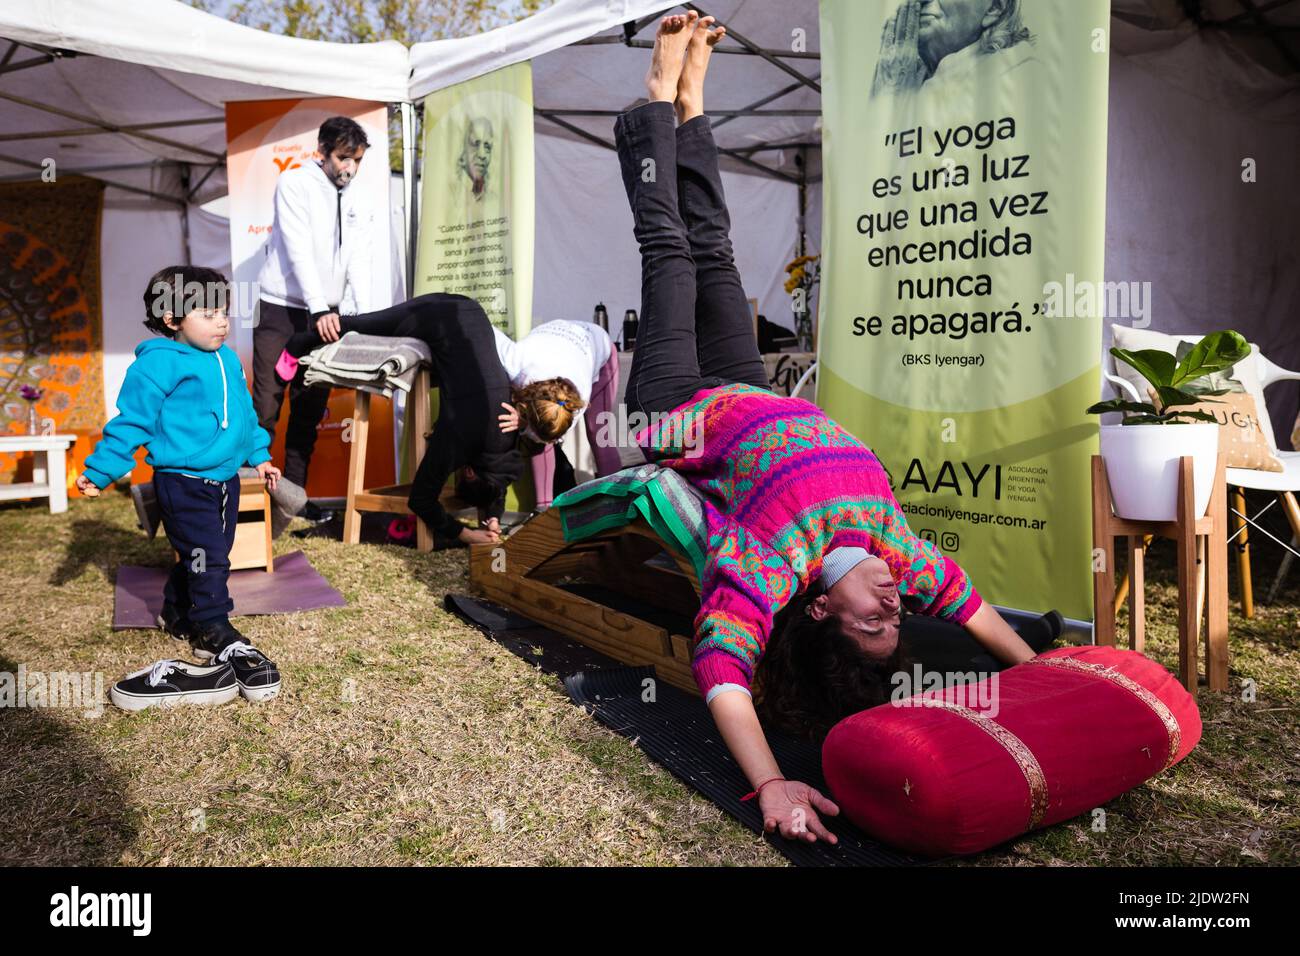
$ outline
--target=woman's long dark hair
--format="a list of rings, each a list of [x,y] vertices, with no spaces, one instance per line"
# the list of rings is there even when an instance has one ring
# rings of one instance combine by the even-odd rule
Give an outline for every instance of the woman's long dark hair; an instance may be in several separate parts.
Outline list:
[[[819,592],[812,588],[794,599],[776,617],[772,633],[755,673],[756,707],[766,722],[783,730],[816,741],[822,740],[833,726],[847,716],[890,700],[892,674],[907,667],[901,644],[885,661],[871,659],[843,630],[837,618],[828,617],[818,622],[805,612]]]

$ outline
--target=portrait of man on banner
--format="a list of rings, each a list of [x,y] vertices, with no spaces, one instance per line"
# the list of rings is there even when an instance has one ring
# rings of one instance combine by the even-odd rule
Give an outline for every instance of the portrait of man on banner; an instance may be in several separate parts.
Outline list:
[[[871,88],[872,96],[910,91],[964,77],[969,81],[971,72],[984,63],[996,60],[998,73],[1005,73],[1033,59],[1033,37],[1022,18],[1022,0],[904,0],[884,25]]]

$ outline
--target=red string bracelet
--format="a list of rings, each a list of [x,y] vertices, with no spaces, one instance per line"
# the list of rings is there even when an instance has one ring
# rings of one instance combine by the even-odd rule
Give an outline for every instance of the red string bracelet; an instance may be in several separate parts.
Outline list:
[[[763,783],[758,788],[741,798],[741,802],[746,802],[755,798],[761,794],[762,789],[771,783],[780,781],[785,783],[787,778],[771,778]]]

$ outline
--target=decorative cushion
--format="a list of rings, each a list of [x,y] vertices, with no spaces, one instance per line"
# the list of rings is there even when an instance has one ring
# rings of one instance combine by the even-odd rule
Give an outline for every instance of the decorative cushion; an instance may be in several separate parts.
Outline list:
[[[1194,699],[1167,670],[1139,653],[1103,645],[1057,649],[991,676],[976,685],[959,685],[885,704],[848,717],[832,728],[823,745],[823,771],[833,797],[850,820],[878,839],[911,852],[934,856],[976,853],[1024,833],[1086,813],[1133,788],[1185,757],[1200,739],[1201,721]]]
[[[1252,343],[1250,354],[1226,372],[1228,376],[1240,383],[1246,393],[1254,400],[1259,426],[1267,444],[1270,455],[1276,456],[1278,450],[1257,370],[1258,347]],[[1171,334],[1116,324],[1111,324],[1113,346],[1131,351],[1154,349],[1176,354],[1180,342],[1195,343],[1204,337],[1204,333]],[[1146,395],[1149,384],[1135,369],[1122,362],[1114,361],[1115,373],[1135,388],[1137,395]]]
[[[1242,390],[1223,394],[1194,405],[1179,407],[1191,411],[1202,411],[1213,415],[1220,425],[1219,450],[1224,454],[1226,467],[1258,470],[1279,473],[1285,471],[1285,466],[1269,449],[1269,444],[1264,438],[1254,399]],[[1154,405],[1160,406],[1156,391],[1148,386],[1147,395]]]

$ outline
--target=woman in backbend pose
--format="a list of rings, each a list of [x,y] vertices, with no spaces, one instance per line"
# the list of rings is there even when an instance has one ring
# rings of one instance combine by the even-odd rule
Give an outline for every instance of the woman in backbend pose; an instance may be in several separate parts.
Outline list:
[[[734,262],[715,143],[702,104],[703,81],[711,51],[726,31],[694,13],[662,18],[646,80],[649,102],[619,116],[615,126],[618,154],[642,258],[642,323],[626,393],[629,415],[644,414],[652,423],[639,439],[648,454],[706,492],[710,550],[695,629],[693,672],[721,734],[757,794],[767,830],[835,842],[817,814],[838,814],[836,805],[805,783],[783,779],[758,721],[750,689],[757,668],[762,695],[783,698],[783,713],[844,714],[879,701],[898,648],[901,607],[961,624],[996,660],[1009,665],[1032,657],[1034,652],[977,593],[960,567],[910,532],[881,465],[871,451],[809,401],[775,396],[768,389],[747,303]],[[780,642],[818,641],[821,666],[838,676],[821,691],[835,700],[808,700],[819,684],[791,673],[801,660]],[[765,674],[759,665],[771,636],[779,667]],[[774,616],[794,610],[795,627],[773,634]],[[798,687],[769,685],[790,678]]]
[[[504,511],[506,489],[522,472],[522,461],[515,448],[516,437],[502,432],[495,419],[501,405],[512,397],[511,385],[498,357],[491,323],[480,304],[462,295],[436,293],[419,296],[384,310],[356,316],[327,316],[289,339],[276,370],[282,379],[293,379],[297,358],[352,331],[368,335],[418,338],[430,346],[434,383],[439,389],[439,414],[426,451],[416,470],[408,501],[411,511],[442,536],[470,544],[493,543],[500,540],[500,519]],[[470,529],[448,513],[438,501],[450,474],[465,466],[471,467],[477,480],[463,484],[461,494],[479,507],[482,528]]]

